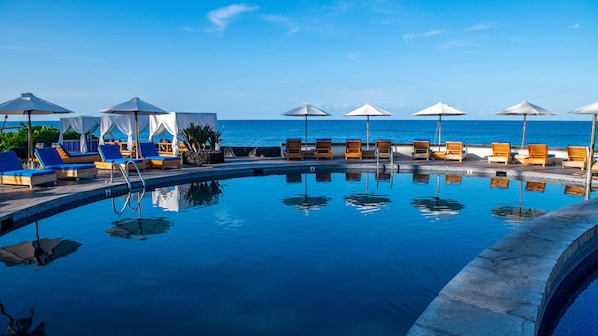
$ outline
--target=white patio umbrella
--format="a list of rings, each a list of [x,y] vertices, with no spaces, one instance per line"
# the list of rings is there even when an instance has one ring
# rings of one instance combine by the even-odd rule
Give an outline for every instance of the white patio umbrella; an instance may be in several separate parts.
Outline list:
[[[496,113],[496,115],[523,115],[523,129],[521,147],[523,149],[525,144],[526,128],[526,120],[528,115],[534,116],[538,116],[555,115],[555,113],[538,106],[527,101],[523,101],[522,103],[512,106],[500,112]]]
[[[589,157],[587,161],[586,178],[585,198],[589,199],[591,188],[592,172],[592,168],[594,153],[595,142],[596,132],[597,116],[598,112],[598,102],[595,102],[581,107],[569,112],[575,114],[592,114],[592,124],[590,142],[590,150]]]
[[[103,113],[114,114],[134,114],[135,118],[135,133],[136,137],[135,141],[139,142],[139,134],[138,119],[138,115],[146,115],[165,114],[169,113],[136,97],[135,97],[130,100],[117,105],[111,107],[107,109],[99,110]],[[139,150],[136,150],[136,158],[139,159]]]
[[[370,127],[369,120],[370,116],[390,116],[393,114],[389,112],[374,106],[369,103],[367,103],[362,106],[344,115],[347,116],[367,116],[366,123],[366,149],[370,150],[369,149],[369,145]]]
[[[442,143],[441,142],[442,128],[442,116],[452,116],[463,115],[467,114],[467,113],[442,102],[436,104],[424,109],[417,112],[412,115],[417,116],[438,116],[437,130],[438,136],[438,144]]]
[[[290,116],[305,117],[305,148],[307,151],[308,127],[308,116],[328,116],[332,115],[312,105],[307,103],[303,103],[303,104],[284,113],[281,115]]]
[[[28,117],[28,144],[27,161],[31,168],[32,166],[33,149],[32,136],[31,115],[52,114],[72,113],[74,112],[37,97],[31,93],[22,93],[20,97],[5,102],[0,105],[0,114],[26,114]]]

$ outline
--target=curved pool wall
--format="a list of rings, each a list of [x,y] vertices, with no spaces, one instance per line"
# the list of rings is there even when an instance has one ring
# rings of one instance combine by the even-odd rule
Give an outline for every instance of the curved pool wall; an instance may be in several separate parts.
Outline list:
[[[598,198],[553,211],[519,228],[481,253],[447,284],[410,329],[408,335],[534,335],[538,332],[546,306],[564,277],[584,259],[597,249]],[[409,164],[377,166],[373,163],[298,162],[288,163],[268,163],[260,160],[250,163],[188,170],[184,169],[164,176],[160,174],[146,179],[147,188],[151,188],[194,181],[298,172],[317,172],[352,169],[367,170],[383,169],[395,172],[448,172],[480,176],[506,176],[512,179],[528,179],[577,184],[581,183],[581,177],[552,174],[530,170],[521,171],[513,168],[483,165]],[[67,206],[72,207],[127,193],[128,188],[125,182],[110,184],[79,184],[75,189],[48,198],[40,197],[38,203],[1,215],[2,234],[27,224],[33,220],[59,212]],[[141,186],[139,180],[133,185]]]

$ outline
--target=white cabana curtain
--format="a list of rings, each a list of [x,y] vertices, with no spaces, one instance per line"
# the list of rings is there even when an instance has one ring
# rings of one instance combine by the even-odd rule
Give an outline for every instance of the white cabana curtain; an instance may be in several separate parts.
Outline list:
[[[133,137],[135,134],[135,120],[134,115],[114,114],[101,116],[100,125],[100,138],[99,143],[104,145],[104,136],[113,131],[115,127],[121,132],[127,136],[127,147],[131,152],[133,148]],[[144,131],[149,125],[149,117],[146,115],[138,115],[138,126],[140,132]]]
[[[75,131],[80,134],[80,148],[81,152],[88,152],[86,137],[86,133],[93,133],[100,125],[100,117],[84,116],[77,116],[79,117],[60,118],[60,129],[59,142],[62,143],[63,141],[63,134],[72,128]]]
[[[212,129],[217,130],[217,113],[204,113],[182,112],[170,112],[169,114],[157,115],[152,115],[148,118],[150,119],[149,124],[150,129],[149,134],[149,141],[153,141],[153,137],[165,131],[173,136],[172,140],[173,154],[178,156],[179,150],[179,140],[178,135],[180,131],[191,124],[191,123],[203,125],[210,125]]]

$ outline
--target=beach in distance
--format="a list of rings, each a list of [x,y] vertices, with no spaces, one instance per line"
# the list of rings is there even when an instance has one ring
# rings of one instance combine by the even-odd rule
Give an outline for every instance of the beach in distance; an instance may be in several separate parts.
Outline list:
[[[222,134],[222,146],[278,146],[288,138],[305,138],[305,118],[290,118],[280,120],[218,120],[218,127]],[[461,120],[457,118],[447,118],[442,120],[442,141],[459,141],[471,145],[488,145],[493,142],[509,142],[514,146],[520,146],[523,127],[523,120]],[[527,122],[526,143],[546,143],[550,147],[565,147],[569,145],[590,145],[591,121],[556,121],[530,117]],[[437,120],[432,119],[412,120],[402,120],[379,118],[370,118],[370,142],[374,143],[376,139],[389,139],[394,143],[410,143],[415,139],[428,139],[433,142],[437,141],[436,136]],[[342,143],[347,139],[360,139],[366,142],[366,118],[354,118],[343,120],[335,120],[324,118],[308,118],[308,142],[313,142],[318,138],[330,138],[334,142]],[[32,125],[51,125],[59,129],[59,121],[34,121]],[[127,140],[125,136],[116,129],[112,134],[115,139]],[[148,130],[140,132],[140,138],[145,141],[148,137]],[[8,121],[6,126],[18,126],[20,122]],[[163,138],[171,140],[171,134],[164,134]],[[94,133],[99,136],[99,129]],[[153,140],[160,140],[160,135]]]

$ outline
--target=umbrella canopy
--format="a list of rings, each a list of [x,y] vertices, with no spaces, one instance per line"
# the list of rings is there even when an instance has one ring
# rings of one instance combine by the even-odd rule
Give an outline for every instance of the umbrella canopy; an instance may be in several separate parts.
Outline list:
[[[496,113],[496,115],[518,115],[523,116],[523,127],[521,147],[523,149],[525,145],[527,115],[536,116],[540,116],[555,115],[555,113],[533,104],[526,101],[523,101],[522,103],[512,106],[500,112]]]
[[[0,105],[0,114],[23,114],[28,116],[28,163],[32,166],[33,151],[32,134],[31,115],[73,113],[72,111],[37,97],[31,93],[22,93],[20,97],[5,102]]]
[[[135,127],[136,141],[139,142],[139,134],[138,119],[138,115],[148,115],[165,114],[169,113],[165,111],[136,97],[135,97],[130,100],[106,109],[105,109],[99,111],[103,113],[114,114],[134,114],[135,118]],[[139,149],[136,152],[136,158],[139,159]]]
[[[441,141],[442,131],[442,116],[454,116],[463,115],[467,114],[467,113],[442,102],[436,104],[424,109],[417,112],[412,115],[417,116],[438,116],[437,130],[438,138],[438,142],[440,145]]]
[[[307,103],[303,103],[303,104],[284,113],[282,115],[286,116],[303,117],[305,118],[305,148],[307,151],[308,129],[308,116],[329,116],[332,115],[312,105]]]
[[[366,123],[366,149],[369,149],[370,127],[369,120],[370,116],[390,116],[393,114],[389,112],[374,106],[369,103],[367,103],[362,106],[344,115],[347,116],[367,116]]]
[[[0,259],[6,266],[27,265],[31,265],[44,266],[49,264],[58,258],[66,256],[76,251],[82,244],[74,241],[57,238],[50,239],[48,238],[39,238],[38,223],[36,221],[36,239],[33,241],[25,241],[15,245],[0,247]]]
[[[590,149],[589,158],[594,158],[594,152],[596,133],[596,128],[598,109],[598,102],[595,102],[581,107],[569,112],[575,114],[592,114],[592,121],[590,143]],[[587,161],[586,178],[585,199],[589,199],[591,189],[592,173],[592,169],[593,160],[591,159]]]
[[[156,234],[162,234],[167,232],[172,225],[172,222],[162,217],[155,218],[142,218],[134,219],[128,218],[113,222],[114,227],[109,228],[106,231],[110,236],[115,237],[129,239],[135,237],[139,237],[139,240],[146,240],[145,235]]]
[[[303,194],[300,194],[294,197],[287,197],[282,200],[282,203],[286,205],[295,207],[296,209],[304,211],[306,216],[309,215],[309,210],[319,210],[321,206],[326,206],[330,200],[330,198],[325,196],[309,196],[308,191],[307,177],[304,184],[305,186],[305,190]]]

